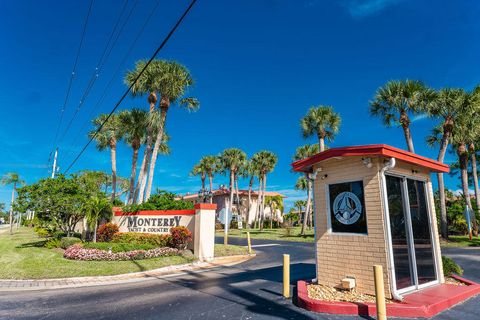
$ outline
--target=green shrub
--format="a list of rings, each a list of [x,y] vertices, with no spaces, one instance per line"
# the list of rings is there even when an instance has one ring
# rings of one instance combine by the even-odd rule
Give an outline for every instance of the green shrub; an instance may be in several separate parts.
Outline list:
[[[153,249],[157,246],[149,244],[120,243],[118,243],[112,242],[108,243],[104,242],[99,242],[95,243],[89,242],[83,244],[83,247],[89,249],[96,249],[108,251],[111,250],[115,253],[120,252],[126,252],[136,250],[148,250]]]
[[[116,233],[112,238],[112,242],[120,243],[139,244],[148,244],[152,245],[156,247],[166,247],[168,244],[170,239],[170,235],[153,234],[132,232],[122,232],[120,233]]]
[[[100,226],[97,231],[97,241],[102,242],[109,242],[113,239],[114,234],[119,232],[119,226],[113,223],[105,223]]]
[[[451,276],[453,273],[458,275],[462,275],[463,273],[463,269],[450,258],[446,257],[447,256],[442,256],[442,262],[444,274],[446,276]]]
[[[70,246],[78,243],[82,243],[82,240],[76,237],[62,237],[60,241],[60,247],[64,249],[66,249]]]
[[[170,229],[170,233],[171,235],[169,245],[170,247],[175,248],[181,250],[185,250],[187,247],[188,242],[192,240],[192,234],[187,228],[183,226],[178,226],[180,227],[174,227]]]
[[[37,227],[35,227],[34,230],[37,234],[40,237],[47,238],[51,236],[51,235],[50,231],[45,228]]]
[[[59,239],[51,238],[49,240],[45,242],[44,247],[49,248],[47,249],[60,248],[61,246],[61,241]]]
[[[191,202],[178,199],[178,198],[175,194],[164,191],[159,191],[159,192],[151,196],[148,201],[141,204],[128,205],[123,207],[122,211],[127,213],[131,213],[146,210],[177,210],[194,209],[194,204]]]

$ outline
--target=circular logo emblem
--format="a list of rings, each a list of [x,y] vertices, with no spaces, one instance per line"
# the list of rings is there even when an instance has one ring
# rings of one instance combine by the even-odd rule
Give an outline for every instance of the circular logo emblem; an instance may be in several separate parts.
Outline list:
[[[334,215],[339,222],[346,225],[350,225],[354,223],[359,219],[362,212],[362,206],[360,201],[357,196],[353,193],[349,192],[343,192],[338,194],[334,201],[333,206]]]

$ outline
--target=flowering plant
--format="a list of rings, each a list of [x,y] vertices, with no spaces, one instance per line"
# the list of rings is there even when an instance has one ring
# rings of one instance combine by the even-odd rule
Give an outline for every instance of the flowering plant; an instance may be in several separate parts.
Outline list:
[[[80,244],[76,244],[67,248],[64,252],[64,258],[73,260],[94,261],[112,261],[133,260],[137,260],[168,256],[177,255],[181,252],[176,249],[167,247],[151,249],[152,250],[136,250],[125,252],[116,252],[116,253],[109,251],[97,249],[89,249],[85,248]]]

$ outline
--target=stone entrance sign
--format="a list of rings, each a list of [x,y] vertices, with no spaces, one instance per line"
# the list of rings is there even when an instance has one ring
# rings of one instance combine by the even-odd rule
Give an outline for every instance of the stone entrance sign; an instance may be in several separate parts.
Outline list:
[[[191,210],[164,210],[142,211],[131,213],[123,213],[120,208],[114,208],[114,213],[112,222],[118,225],[121,232],[135,232],[157,234],[169,234],[172,227],[185,226],[192,234],[193,242],[190,246],[196,256],[201,260],[211,260],[214,256],[215,216],[216,204],[195,204],[195,208]]]

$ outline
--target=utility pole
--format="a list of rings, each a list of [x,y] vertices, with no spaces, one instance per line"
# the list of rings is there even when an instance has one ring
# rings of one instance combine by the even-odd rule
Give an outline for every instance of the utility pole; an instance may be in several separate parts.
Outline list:
[[[55,176],[56,168],[57,170],[56,165],[58,152],[58,148],[57,147],[55,151],[54,158],[52,172],[51,178],[53,179]]]

